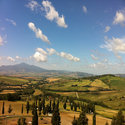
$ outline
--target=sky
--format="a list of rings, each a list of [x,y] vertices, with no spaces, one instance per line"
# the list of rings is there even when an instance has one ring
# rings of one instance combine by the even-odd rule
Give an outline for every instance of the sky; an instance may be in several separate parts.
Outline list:
[[[125,0],[86,0],[10,0],[0,0],[0,66],[5,65],[12,65],[24,62],[29,64],[38,66],[43,68],[57,70],[64,70],[84,72],[96,74],[104,74],[125,73]]]

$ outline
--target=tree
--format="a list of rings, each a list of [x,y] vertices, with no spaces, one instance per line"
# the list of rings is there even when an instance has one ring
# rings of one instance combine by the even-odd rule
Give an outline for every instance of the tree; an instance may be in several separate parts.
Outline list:
[[[66,111],[66,101],[63,106],[63,107]]]
[[[71,110],[73,110],[73,103],[71,103],[70,106]]]
[[[32,121],[32,125],[38,125],[38,117],[37,110],[37,106],[35,104],[35,107],[33,109],[33,116]]]
[[[124,120],[124,116],[121,109],[120,111],[119,109],[119,111],[116,116],[114,116],[112,120],[111,125],[124,125],[125,119]]]
[[[18,125],[27,125],[26,120],[26,118],[19,118],[18,121]]]
[[[22,106],[21,112],[23,115],[23,103]]]
[[[5,111],[4,107],[4,103],[3,101],[2,113],[3,115],[4,113],[4,109]]]
[[[109,125],[107,121],[105,125]]]
[[[77,111],[77,106],[75,102],[74,105],[74,111]]]
[[[53,112],[52,111],[51,106],[52,108],[52,101],[50,99],[49,108],[49,113]]]
[[[76,125],[88,125],[88,118],[86,117],[86,113],[82,111],[80,114],[79,118],[78,119],[78,124]]]
[[[12,109],[11,105],[9,105],[8,112],[9,113],[11,113],[13,109]]]
[[[59,110],[60,109],[56,106],[55,106],[52,117],[51,121],[52,125],[60,125],[61,123],[60,115]]]
[[[96,112],[94,110],[93,117],[93,125],[96,125]]]
[[[53,101],[53,111],[54,113],[55,105],[55,98]]]
[[[74,115],[74,120],[72,121],[72,125],[77,125],[77,121]]]
[[[30,107],[29,102],[28,100],[26,105],[27,115],[29,112]]]
[[[44,97],[42,102],[43,112],[44,116],[46,114],[45,103],[45,97]]]
[[[39,114],[40,115],[41,115],[42,105],[41,101],[39,100],[38,104]]]

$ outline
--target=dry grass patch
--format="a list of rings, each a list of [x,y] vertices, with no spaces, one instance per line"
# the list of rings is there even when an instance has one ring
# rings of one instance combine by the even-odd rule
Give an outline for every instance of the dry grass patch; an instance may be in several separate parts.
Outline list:
[[[2,90],[4,91],[0,92],[0,94],[5,94],[12,93],[10,94],[15,93],[17,92],[14,90]]]
[[[97,87],[108,88],[109,88],[109,86],[105,84],[105,83],[98,79],[97,79],[91,83],[91,86]]]
[[[47,78],[48,81],[51,82],[60,80],[60,78]]]

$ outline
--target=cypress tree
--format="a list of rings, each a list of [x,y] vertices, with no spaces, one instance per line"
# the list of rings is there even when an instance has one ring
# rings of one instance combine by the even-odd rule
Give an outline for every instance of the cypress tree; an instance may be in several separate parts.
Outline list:
[[[22,106],[21,112],[23,115],[23,103]]]
[[[70,109],[73,110],[73,103],[70,104]]]
[[[26,120],[26,118],[19,118],[18,121],[18,125],[27,125]]]
[[[86,113],[82,111],[80,114],[80,116],[79,116],[77,125],[88,125],[88,118],[86,117]]]
[[[38,104],[39,114],[40,115],[41,115],[42,105],[41,101],[39,100]]]
[[[35,103],[35,101],[32,105],[32,115],[34,115]]]
[[[53,101],[53,111],[54,113],[55,105],[55,98]]]
[[[32,125],[38,125],[38,116],[37,111],[37,107],[36,104],[33,110],[33,116],[32,121]]]
[[[46,114],[45,103],[45,97],[44,97],[42,102],[43,112],[44,116]]]
[[[50,99],[49,107],[49,111],[51,114],[52,110],[51,108],[52,106],[52,101]]]
[[[57,106],[59,109],[59,98],[57,101]]]
[[[2,113],[3,115],[4,113],[4,109],[5,111],[4,107],[4,103],[3,101]]]
[[[74,111],[77,111],[77,106],[75,102],[74,105]]]
[[[96,125],[96,112],[94,110],[93,117],[93,125]]]
[[[105,125],[109,125],[107,121]]]
[[[28,100],[26,105],[27,115],[29,112],[30,107],[29,102]]]
[[[60,109],[56,106],[55,106],[52,117],[51,121],[52,125],[60,125],[61,123],[60,115],[59,110]]]
[[[66,111],[66,101],[63,106],[63,107]]]
[[[124,120],[124,116],[121,109],[120,111],[119,109],[119,111],[116,116],[117,117],[113,117],[111,124],[112,125],[124,125],[125,119]]]
[[[74,115],[74,120],[72,121],[72,125],[77,125],[77,121]]]
[[[11,113],[12,112],[12,108],[10,104],[8,110],[8,113]]]

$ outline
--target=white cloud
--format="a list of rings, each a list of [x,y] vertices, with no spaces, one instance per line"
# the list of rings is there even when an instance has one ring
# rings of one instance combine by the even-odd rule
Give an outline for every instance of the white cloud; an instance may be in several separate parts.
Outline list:
[[[118,11],[117,11],[115,16],[114,19],[113,24],[122,24],[123,25],[125,21],[125,10],[120,10]]]
[[[51,55],[56,54],[57,53],[55,49],[51,48],[47,48],[48,54]]]
[[[57,52],[55,49],[51,48],[47,48],[48,54],[48,55],[52,55],[55,54],[56,55],[64,58],[71,61],[78,62],[80,61],[80,58],[72,56],[71,54],[63,52]]]
[[[66,28],[68,27],[66,23],[65,22],[64,16],[62,15],[63,16],[59,16],[59,14],[52,5],[51,2],[47,1],[49,0],[44,1],[46,0],[42,1],[42,4],[46,13],[45,17],[49,20],[52,21],[54,20],[57,24],[57,25],[61,27]]]
[[[0,38],[0,45],[1,47],[4,43],[4,41],[1,35]]]
[[[35,50],[45,55],[47,55],[47,52],[41,48],[38,48]]]
[[[2,60],[2,57],[0,57],[0,60]]]
[[[15,62],[15,59],[9,56],[8,55],[7,60],[8,60],[12,62]]]
[[[63,52],[60,52],[60,53],[56,51],[56,50],[52,48],[47,48],[46,50],[48,51],[46,51],[41,48],[37,48],[35,54],[34,53],[33,58],[38,62],[43,62],[47,61],[48,54],[50,56],[55,54],[56,55],[64,58],[71,61],[78,62],[80,61],[80,59],[71,55],[71,54]]]
[[[21,59],[22,58],[18,56],[14,57],[17,59]]]
[[[38,62],[46,62],[47,60],[47,56],[39,52],[35,52],[34,56],[33,54],[34,59]]]
[[[92,59],[94,60],[98,60],[98,57],[97,57],[92,54],[91,55]]]
[[[30,0],[28,4],[26,6],[32,10],[33,11],[36,9],[38,9],[36,8],[40,6],[37,1],[33,0]]]
[[[80,61],[80,59],[71,55],[71,54],[63,52],[62,53],[61,51],[60,56],[67,59],[71,61],[78,62]]]
[[[87,9],[86,6],[83,6],[83,12],[86,13],[87,13]]]
[[[105,40],[105,44],[100,47],[105,48],[109,50],[110,51],[112,51],[116,53],[125,53],[125,38],[118,38],[112,37],[112,39],[110,39],[106,38]]]
[[[47,60],[47,52],[41,48],[37,48],[35,54],[34,53],[33,57],[37,62],[46,62]]]
[[[112,28],[110,26],[106,26],[105,28],[105,32],[107,32]]]
[[[48,36],[44,35],[41,29],[35,27],[35,24],[31,22],[29,22],[28,25],[31,30],[35,32],[36,37],[41,39],[41,40],[50,44],[50,42],[47,37]]]
[[[14,20],[6,18],[6,21],[10,22],[12,25],[16,26],[16,22]]]
[[[1,36],[0,34],[0,46],[4,45],[4,44],[8,42],[6,40],[7,36],[8,35]]]

